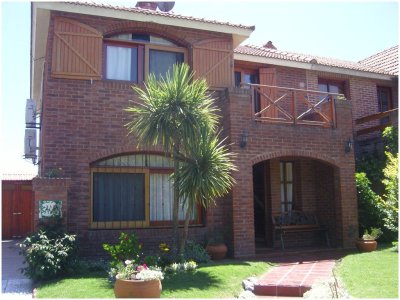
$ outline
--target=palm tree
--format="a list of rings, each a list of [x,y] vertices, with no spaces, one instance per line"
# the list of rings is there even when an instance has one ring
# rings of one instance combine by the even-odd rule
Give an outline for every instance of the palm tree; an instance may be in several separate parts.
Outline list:
[[[234,169],[232,157],[226,146],[219,142],[216,132],[218,121],[217,108],[213,105],[214,101],[209,93],[207,84],[204,79],[195,79],[187,64],[173,65],[172,74],[168,73],[158,81],[152,73],[148,76],[144,89],[133,87],[142,103],[134,102],[134,106],[129,107],[125,110],[132,113],[132,119],[127,125],[129,132],[137,136],[138,146],[145,145],[161,145],[166,153],[173,159],[175,168],[173,176],[174,184],[173,225],[172,248],[176,253],[179,239],[178,224],[179,204],[180,198],[185,199],[187,210],[185,221],[185,232],[180,248],[182,253],[187,236],[189,219],[197,202],[205,208],[216,198],[227,192],[233,183],[233,179],[229,172]]]

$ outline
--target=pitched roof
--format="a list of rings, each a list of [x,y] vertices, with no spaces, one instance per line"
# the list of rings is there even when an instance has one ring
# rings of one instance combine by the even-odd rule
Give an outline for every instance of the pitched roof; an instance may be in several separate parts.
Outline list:
[[[253,30],[255,29],[255,26],[249,26],[241,24],[233,24],[233,23],[214,20],[210,20],[202,18],[195,17],[189,16],[185,16],[171,12],[165,12],[153,10],[146,9],[137,7],[133,7],[119,6],[102,3],[94,2],[66,2],[66,3],[83,6],[102,8],[110,9],[119,11],[123,11],[139,13],[146,15],[160,16],[191,21],[195,21],[212,24],[223,25],[239,28]]]
[[[399,65],[398,56],[399,46],[397,45],[369,57],[358,62],[361,64],[374,68],[378,68],[383,69],[393,74],[398,75],[399,71]]]
[[[331,58],[312,55],[272,49],[260,46],[248,45],[243,46],[238,46],[234,51],[235,53],[253,56],[263,57],[303,63],[312,63],[325,66],[343,68],[352,70],[376,73],[388,75],[395,75],[394,73],[388,70],[382,68],[378,65],[372,66],[356,62],[349,61]]]

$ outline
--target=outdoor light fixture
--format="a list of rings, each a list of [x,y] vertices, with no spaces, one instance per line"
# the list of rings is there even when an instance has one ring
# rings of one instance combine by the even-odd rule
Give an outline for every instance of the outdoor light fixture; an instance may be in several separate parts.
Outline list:
[[[353,147],[353,143],[351,139],[349,137],[348,141],[345,142],[345,153],[349,153],[352,149]]]
[[[247,140],[248,136],[247,132],[243,131],[243,132],[240,136],[239,144],[240,148],[245,148],[247,144]]]

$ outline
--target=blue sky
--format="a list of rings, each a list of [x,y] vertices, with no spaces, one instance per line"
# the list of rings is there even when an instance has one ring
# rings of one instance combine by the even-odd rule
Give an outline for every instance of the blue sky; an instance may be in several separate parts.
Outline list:
[[[173,11],[176,13],[249,25],[255,25],[256,29],[245,43],[260,45],[272,40],[277,49],[357,61],[390,47],[398,44],[398,1],[386,2],[382,1],[334,2],[307,2],[293,1],[289,2],[255,1],[186,1],[176,1]],[[1,114],[2,118],[1,141],[2,154],[1,167],[2,173],[35,173],[37,168],[30,162],[22,159],[23,151],[25,101],[30,95],[30,2],[1,2],[2,28],[1,49],[2,83],[1,90],[2,95]],[[107,1],[116,4],[134,5],[137,1]]]

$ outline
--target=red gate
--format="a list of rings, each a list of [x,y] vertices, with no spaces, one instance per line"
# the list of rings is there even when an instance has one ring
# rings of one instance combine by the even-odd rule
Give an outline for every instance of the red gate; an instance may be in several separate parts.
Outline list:
[[[32,232],[33,226],[33,200],[34,198],[32,188],[32,181],[14,181],[2,180],[2,239],[8,239],[21,238],[25,237]]]

